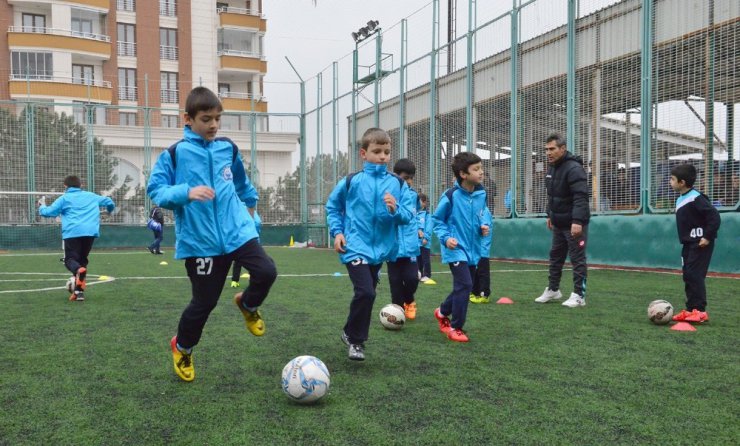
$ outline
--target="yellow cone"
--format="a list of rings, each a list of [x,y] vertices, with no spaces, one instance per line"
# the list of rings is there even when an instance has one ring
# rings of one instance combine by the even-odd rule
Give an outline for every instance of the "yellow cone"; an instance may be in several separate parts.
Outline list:
[[[100,275],[98,279],[102,281],[110,280],[109,279],[109,277],[105,275]]]
[[[294,239],[292,235],[291,235],[289,243],[289,247],[293,247],[294,245]]]
[[[167,265],[169,264],[165,261],[163,261],[159,263],[161,264],[159,265]]]

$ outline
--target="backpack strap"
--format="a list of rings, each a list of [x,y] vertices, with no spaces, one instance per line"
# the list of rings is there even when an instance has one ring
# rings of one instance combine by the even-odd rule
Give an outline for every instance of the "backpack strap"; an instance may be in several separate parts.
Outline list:
[[[182,139],[170,146],[167,150],[170,154],[171,160],[173,166],[173,170],[176,170],[177,165],[176,154],[176,149],[178,144],[186,140]],[[222,138],[217,138],[213,141],[225,141],[229,142],[232,146],[233,151],[232,158],[232,165],[236,161],[239,151],[237,146],[231,139],[224,137],[220,137]]]

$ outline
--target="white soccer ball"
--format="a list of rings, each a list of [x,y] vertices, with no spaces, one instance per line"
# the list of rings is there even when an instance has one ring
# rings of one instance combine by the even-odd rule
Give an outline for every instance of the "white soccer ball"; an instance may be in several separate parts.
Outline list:
[[[659,325],[663,325],[667,324],[672,320],[673,312],[673,308],[671,303],[665,300],[654,300],[649,304],[647,312],[649,318],[652,323]]]
[[[330,384],[330,374],[325,364],[319,359],[313,356],[303,355],[295,358],[285,365],[282,372],[282,388],[285,394],[293,401],[303,404],[315,402],[323,397],[328,391]]]
[[[394,304],[388,304],[381,309],[379,315],[380,321],[384,328],[391,330],[400,330],[405,325],[405,315],[404,310],[401,306]]]
[[[66,288],[69,293],[73,293],[75,288],[76,279],[75,276],[71,276],[67,281],[66,284]]]

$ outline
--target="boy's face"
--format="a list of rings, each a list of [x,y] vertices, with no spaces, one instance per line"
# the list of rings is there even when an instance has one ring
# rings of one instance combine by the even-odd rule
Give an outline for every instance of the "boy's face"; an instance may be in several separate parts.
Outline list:
[[[477,185],[482,183],[484,175],[481,161],[469,166],[466,172],[461,170],[460,174],[462,181],[466,181],[469,183]]]
[[[390,156],[391,148],[390,143],[383,144],[373,143],[370,143],[367,149],[360,149],[360,155],[362,159],[374,164],[387,164],[390,160]]]
[[[414,175],[404,172],[401,172],[399,175],[408,185],[410,188],[413,184]]]
[[[671,174],[670,181],[670,185],[673,190],[677,192],[681,192],[686,189],[686,184],[684,180],[678,180],[676,176],[672,175]]]
[[[206,111],[199,111],[194,118],[185,112],[184,119],[185,123],[191,126],[192,131],[199,135],[206,141],[211,141],[215,139],[218,130],[220,126],[221,112],[217,107]]]

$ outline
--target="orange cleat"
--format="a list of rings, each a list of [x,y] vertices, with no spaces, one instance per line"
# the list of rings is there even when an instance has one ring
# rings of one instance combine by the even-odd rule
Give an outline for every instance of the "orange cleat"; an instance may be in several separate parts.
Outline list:
[[[403,303],[404,311],[404,312],[406,319],[413,320],[416,318],[416,314],[417,310],[416,302],[412,302],[408,304]]]
[[[683,319],[687,322],[697,323],[701,323],[705,322],[709,320],[708,315],[706,312],[694,309]]]
[[[449,318],[441,314],[440,308],[435,308],[434,315],[438,322],[440,331],[445,334],[446,334],[452,329],[450,323],[451,325]]]
[[[77,270],[76,277],[76,286],[79,290],[84,291],[86,288],[86,271],[87,271],[85,267],[81,267]]]
[[[447,337],[451,340],[457,342],[467,342],[470,340],[462,329],[457,329],[451,328],[447,333]]]
[[[687,316],[688,316],[692,313],[686,310],[680,310],[682,311],[672,317],[672,320],[677,322],[681,322],[685,321]]]

